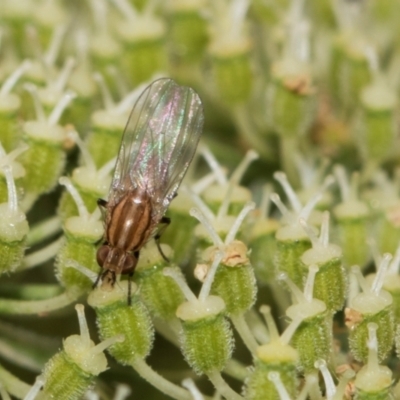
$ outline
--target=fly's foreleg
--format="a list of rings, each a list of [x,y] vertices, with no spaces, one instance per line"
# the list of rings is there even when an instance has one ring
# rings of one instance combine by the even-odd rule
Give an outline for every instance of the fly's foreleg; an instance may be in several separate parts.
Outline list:
[[[169,263],[170,261],[165,254],[164,254],[160,245],[160,239],[165,230],[171,222],[171,219],[168,217],[163,216],[160,221],[161,226],[154,237],[158,250],[161,255],[165,261]]]

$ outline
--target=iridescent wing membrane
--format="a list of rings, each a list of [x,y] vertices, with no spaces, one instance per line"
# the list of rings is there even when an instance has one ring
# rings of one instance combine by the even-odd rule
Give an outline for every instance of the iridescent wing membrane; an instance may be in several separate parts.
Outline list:
[[[134,106],[124,132],[109,196],[110,205],[116,204],[124,193],[138,187],[146,191],[151,198],[153,209],[153,219],[157,220],[162,217],[175,194],[186,172],[195,152],[203,126],[203,108],[199,97],[193,89],[179,85],[172,80],[164,78],[157,80],[145,89]]]

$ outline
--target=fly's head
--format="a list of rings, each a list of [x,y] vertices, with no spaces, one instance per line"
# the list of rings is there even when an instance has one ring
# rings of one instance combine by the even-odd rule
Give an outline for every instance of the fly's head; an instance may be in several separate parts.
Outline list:
[[[97,251],[97,261],[101,268],[102,267],[104,271],[102,275],[103,285],[107,279],[112,286],[113,286],[116,280],[116,276],[122,274],[126,274],[132,272],[136,266],[138,259],[137,255],[134,253],[128,252],[123,249],[116,247],[111,246],[107,244],[103,244]]]

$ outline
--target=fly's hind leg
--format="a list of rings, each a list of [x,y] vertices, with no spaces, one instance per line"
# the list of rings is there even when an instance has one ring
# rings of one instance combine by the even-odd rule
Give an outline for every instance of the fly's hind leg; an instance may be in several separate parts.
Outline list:
[[[161,223],[162,225],[158,230],[155,236],[154,237],[158,250],[163,259],[168,263],[170,262],[170,261],[165,254],[164,254],[160,245],[160,239],[163,233],[168,226],[171,222],[171,219],[168,217],[163,216],[160,221],[160,225]]]

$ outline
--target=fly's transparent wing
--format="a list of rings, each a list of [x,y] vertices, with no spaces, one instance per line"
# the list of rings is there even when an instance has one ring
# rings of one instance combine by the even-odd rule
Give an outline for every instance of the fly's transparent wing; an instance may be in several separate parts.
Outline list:
[[[112,204],[118,201],[119,197],[128,190],[139,187],[146,191],[152,200],[154,216],[155,220],[162,216],[176,192],[184,176],[196,149],[202,129],[204,116],[201,102],[197,94],[193,89],[181,86],[170,79],[159,79],[146,88],[136,103],[129,118],[122,140],[110,193],[109,200]]]

